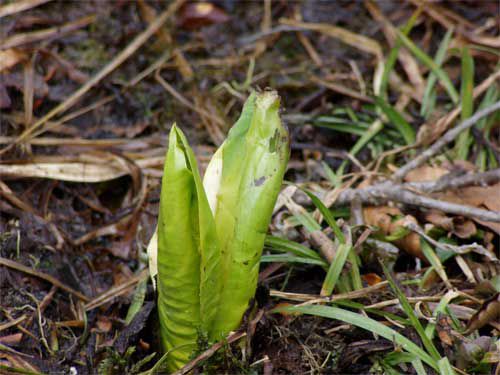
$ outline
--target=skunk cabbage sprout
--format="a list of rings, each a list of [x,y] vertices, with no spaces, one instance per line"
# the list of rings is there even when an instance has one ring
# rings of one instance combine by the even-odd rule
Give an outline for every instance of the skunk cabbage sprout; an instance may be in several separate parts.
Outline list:
[[[228,137],[215,154],[209,164],[203,182],[214,217],[221,251],[221,271],[222,285],[219,312],[216,317],[212,332],[216,335],[224,334],[238,327],[250,300],[254,295],[257,284],[260,258],[273,209],[281,187],[289,155],[288,135],[279,118],[279,98],[275,92],[266,92],[250,96],[245,105],[241,116],[229,133]]]
[[[221,339],[231,331],[238,328],[256,290],[260,259],[267,230],[282,182],[289,156],[289,136],[279,117],[279,97],[273,90],[260,93],[253,93],[245,104],[241,116],[230,131],[228,137],[216,152],[209,164],[202,184],[195,157],[182,131],[174,125],[170,133],[161,192],[158,230],[150,244],[150,269],[153,277],[157,266],[158,278],[158,306],[162,340],[167,356],[167,367],[169,371],[175,371],[187,363],[197,349],[200,338],[207,338],[212,341]]]

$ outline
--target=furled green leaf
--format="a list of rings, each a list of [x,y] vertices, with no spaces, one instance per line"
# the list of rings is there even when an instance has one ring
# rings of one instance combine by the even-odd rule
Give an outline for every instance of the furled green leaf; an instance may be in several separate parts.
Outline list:
[[[220,310],[211,332],[211,337],[217,337],[237,328],[255,292],[258,276],[259,262],[272,212],[278,194],[280,190],[289,155],[289,144],[288,133],[279,119],[279,97],[273,90],[251,95],[245,104],[241,117],[230,131],[227,139],[216,153],[209,164],[204,180],[204,185],[215,219],[222,257],[222,288],[220,304]]]
[[[167,354],[167,369],[172,371],[182,367],[189,359],[196,348],[200,332],[208,332],[216,316],[220,293],[220,278],[219,274],[220,254],[214,220],[201,182],[194,155],[181,131],[174,125],[170,133],[161,192],[158,231],[158,304],[162,341]]]

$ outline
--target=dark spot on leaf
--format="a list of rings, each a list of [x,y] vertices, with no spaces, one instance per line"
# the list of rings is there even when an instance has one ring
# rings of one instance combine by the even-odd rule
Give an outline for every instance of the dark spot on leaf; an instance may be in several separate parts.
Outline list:
[[[276,152],[279,135],[279,133],[278,129],[276,129],[274,135],[270,138],[269,143],[269,151],[272,153]]]
[[[266,178],[266,176],[263,176],[255,180],[254,181],[254,185],[256,186],[260,186],[265,182]]]

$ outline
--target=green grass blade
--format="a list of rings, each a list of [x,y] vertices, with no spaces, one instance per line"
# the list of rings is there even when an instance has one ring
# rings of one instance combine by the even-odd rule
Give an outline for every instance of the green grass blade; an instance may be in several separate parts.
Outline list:
[[[453,103],[457,104],[459,100],[459,96],[452,82],[444,70],[439,67],[433,60],[411,41],[408,37],[401,33],[402,32],[397,31],[398,35],[404,46],[410,50],[415,56],[435,74],[448,93],[453,102]]]
[[[395,65],[401,46],[401,41],[397,39],[394,46],[391,50],[387,59],[384,65],[384,69],[381,80],[380,85],[380,90],[379,94],[386,99],[387,95],[387,89],[390,75]],[[407,35],[409,34],[421,12],[419,7],[412,15],[405,25],[402,29],[402,34]]]
[[[456,374],[451,365],[448,358],[446,357],[444,357],[437,362],[439,370],[439,374],[442,375],[454,375]]]
[[[348,259],[351,265],[350,276],[352,285],[354,290],[362,289],[363,287],[360,271],[359,269],[360,261],[358,256],[353,247],[352,251],[349,252]]]
[[[402,363],[411,363],[414,368],[415,368],[417,375],[427,375],[427,373],[421,359],[417,357],[413,354],[406,352],[395,351],[384,356],[383,362],[391,366],[398,365]],[[397,374],[401,374],[400,372],[396,372]]]
[[[379,120],[375,120],[370,126],[370,127],[363,135],[355,144],[350,151],[351,155],[356,155],[369,141],[381,131],[384,127],[383,123]]]
[[[322,260],[321,256],[317,252],[302,245],[296,242],[286,239],[274,236],[267,235],[265,242],[265,246],[273,250],[281,252],[289,252],[299,257],[313,259]]]
[[[145,297],[147,289],[147,284],[148,280],[144,279],[138,283],[134,292],[131,303],[127,312],[126,319],[125,317],[125,322],[128,326],[133,319],[140,310],[144,302]]]
[[[499,94],[499,90],[498,85],[494,84],[489,87],[484,96],[477,110],[481,110],[486,108],[495,103],[498,99]],[[479,120],[476,126],[478,129],[482,129],[486,130],[485,138],[489,139],[489,130],[490,130],[488,125],[492,124],[496,114],[492,114],[483,118]]]
[[[454,291],[448,291],[438,304],[433,313],[433,318],[437,318],[439,314],[445,313],[448,305],[453,299],[459,296],[458,292]],[[431,340],[434,338],[436,323],[430,322],[425,329],[425,332],[428,338]]]
[[[297,225],[302,225],[307,231],[311,233],[322,229],[320,224],[314,219],[313,215],[300,205],[296,205],[296,209],[292,210],[293,216],[288,219],[290,225],[293,223]],[[284,183],[296,186],[294,184],[289,182]]]
[[[404,325],[409,326],[410,322],[406,319],[398,315],[382,310],[371,308],[367,308],[364,304],[350,300],[338,300],[334,302],[337,305],[347,307],[354,309],[359,309],[371,314],[387,318]]]
[[[443,281],[450,290],[452,287],[441,261],[435,252],[432,248],[428,243],[428,242],[421,238],[420,242],[423,254],[427,259],[439,276]]]
[[[427,372],[424,367],[422,362],[418,357],[411,362],[417,373],[417,375],[427,375]]]
[[[359,118],[358,117],[352,108],[348,107],[345,108],[346,113],[352,122],[353,121],[355,123],[359,122]]]
[[[307,189],[301,188],[302,191],[307,194],[307,196],[311,199],[313,203],[323,216],[326,221],[333,231],[340,243],[345,243],[345,237],[340,228],[337,224],[331,212],[317,196]]]
[[[314,125],[316,126],[325,128],[333,130],[340,132],[361,136],[366,132],[366,129],[357,126],[342,124],[331,124],[319,122],[317,124],[315,121]]]
[[[369,142],[384,128],[384,124],[381,120],[377,119],[372,123],[370,127],[357,141],[350,151],[350,155],[355,155]],[[348,160],[344,160],[344,161],[338,169],[336,173],[340,178],[344,174],[344,170],[347,165]]]
[[[388,118],[395,126],[405,141],[408,146],[414,143],[416,138],[415,131],[412,126],[408,123],[400,113],[388,103],[384,101],[381,97],[376,97],[375,100],[377,105],[385,114]]]
[[[463,121],[473,115],[473,100],[474,78],[474,61],[469,52],[468,48],[464,47],[462,51],[462,69],[461,92],[461,120]],[[455,146],[455,148],[458,159],[463,160],[467,160],[469,149],[473,141],[473,139],[470,133],[470,129],[467,129],[458,136]]]
[[[490,161],[489,165],[490,169],[496,168],[496,160],[492,150],[481,147],[475,164],[479,167],[480,171],[485,171],[488,167],[488,158]],[[491,105],[496,102],[499,94],[498,89],[498,85],[493,85],[488,88],[479,106],[478,107],[478,111],[483,109]],[[483,118],[478,121],[476,128],[481,130],[483,132],[485,139],[489,140],[490,138],[491,125],[493,125],[495,118],[494,114]]]
[[[342,182],[335,173],[328,165],[328,164],[323,161],[321,163],[325,173],[328,179],[333,186],[333,187],[338,188],[339,188]]]
[[[410,320],[412,325],[419,335],[421,339],[424,346],[429,353],[436,361],[442,358],[431,340],[427,336],[424,329],[405,295],[397,285],[394,280],[390,272],[387,268],[384,263],[381,263],[383,268],[384,273],[388,282],[395,293],[403,309]]]
[[[284,311],[293,313],[294,312],[339,320],[377,334],[394,343],[400,346],[406,351],[415,355],[431,367],[437,370],[437,361],[422,349],[410,340],[391,328],[377,321],[359,314],[343,309],[335,307],[319,305],[300,305],[298,306],[286,307],[273,310],[276,312]]]
[[[416,359],[420,361],[421,362],[419,358],[414,355],[408,352],[399,352],[394,351],[384,356],[384,362],[392,366],[397,365],[403,363],[410,363]]]
[[[326,262],[320,259],[307,258],[288,254],[282,254],[278,255],[261,255],[261,263],[270,263],[274,262],[279,263],[298,263],[314,265],[318,265],[322,267],[327,267],[328,265]]]
[[[352,249],[351,245],[343,243],[338,246],[336,254],[334,259],[330,265],[322,287],[321,294],[323,296],[328,296],[332,294],[339,277],[347,259],[349,253]]]
[[[304,210],[303,212],[294,214],[294,216],[298,221],[307,231],[311,233],[315,231],[323,229],[320,226],[313,217],[308,211]]]
[[[437,81],[437,76],[431,71],[428,77],[427,82],[422,101],[420,115],[427,119],[434,109],[436,97],[435,85]],[[443,64],[450,41],[453,34],[453,29],[449,29],[446,33],[441,42],[435,55],[434,60],[435,64],[440,67]]]

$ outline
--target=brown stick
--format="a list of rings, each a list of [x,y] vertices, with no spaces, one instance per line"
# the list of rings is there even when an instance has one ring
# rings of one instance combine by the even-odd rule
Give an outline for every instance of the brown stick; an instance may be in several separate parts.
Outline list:
[[[455,139],[460,133],[476,124],[482,118],[491,114],[500,109],[500,101],[497,102],[482,110],[477,112],[472,116],[447,132],[436,142],[421,154],[396,171],[393,176],[393,180],[400,181],[405,177],[407,173],[421,165],[434,156],[446,145]]]
[[[118,67],[139,49],[152,35],[156,33],[171,16],[178,10],[185,0],[176,0],[150,24],[146,30],[140,34],[121,52],[109,63],[85,84],[62,103],[53,109],[20,135],[16,142],[17,143],[22,141],[46,122],[58,114],[65,111],[77,103],[82,96],[86,93],[102,79]]]
[[[452,176],[449,174],[445,175],[437,180],[430,182],[419,182],[404,184],[403,186],[411,188],[428,193],[457,189],[465,186],[478,185],[488,185],[500,181],[500,167],[486,172],[476,173],[477,174],[471,173],[459,176]]]
[[[385,181],[384,183],[367,188],[358,190],[352,189],[347,190],[341,193],[335,204],[339,205],[348,203],[357,195],[363,203],[375,204],[381,201],[386,201],[390,200],[411,205],[437,209],[444,212],[478,219],[493,222],[500,222],[500,212],[481,209],[475,207],[442,201],[419,195],[407,190],[408,185],[394,184]]]
[[[208,349],[197,357],[191,361],[182,368],[171,375],[184,375],[188,373],[194,369],[199,363],[211,357],[221,348],[226,344],[230,344],[246,336],[246,332],[242,331],[238,331],[228,336],[226,340],[221,341],[213,345]]]
[[[98,307],[104,304],[125,293],[136,284],[141,281],[147,278],[149,274],[149,269],[144,269],[143,271],[121,284],[108,290],[100,295],[90,300],[87,299],[86,303],[84,307],[85,311],[89,311]]]
[[[34,270],[17,262],[1,257],[0,258],[0,265],[8,267],[42,279],[63,290],[74,295],[85,302],[89,301],[88,297],[68,286],[67,286],[57,279],[52,276],[42,272]]]
[[[427,193],[439,192],[447,190],[457,189],[465,186],[478,185],[488,185],[500,181],[500,168],[489,171],[474,174],[470,173],[459,176],[451,176],[451,174],[447,174],[435,181],[419,182],[412,182],[399,185],[389,185],[393,188],[398,187],[402,189],[411,190],[416,190]],[[350,203],[354,198],[355,194],[359,193],[362,197],[362,201],[367,202],[372,191],[384,187],[384,189],[388,189],[389,183],[385,182],[380,184],[360,189],[346,189],[340,193],[335,202],[336,205],[344,205]]]
[[[0,7],[0,18],[20,12],[26,10],[36,7],[39,5],[46,3],[53,0],[17,0],[19,1],[7,4]]]
[[[57,38],[93,23],[95,20],[95,16],[91,15],[68,23],[64,25],[37,31],[33,31],[25,33],[20,33],[0,41],[0,50],[16,47],[49,39]]]

